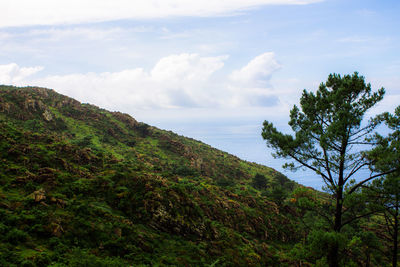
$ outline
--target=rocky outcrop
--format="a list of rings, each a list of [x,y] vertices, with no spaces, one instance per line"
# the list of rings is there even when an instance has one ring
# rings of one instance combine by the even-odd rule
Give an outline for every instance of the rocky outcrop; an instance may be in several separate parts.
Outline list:
[[[46,106],[41,100],[30,98],[26,98],[26,99],[23,104],[23,107],[25,111],[29,111],[33,112],[46,110]]]
[[[53,120],[53,115],[47,110],[45,110],[42,115],[43,115],[44,120],[48,122],[51,122],[49,121]]]
[[[131,129],[133,129],[138,126],[139,123],[133,118],[129,115],[125,113],[117,112],[112,112],[112,115],[118,120],[124,123]]]
[[[42,188],[34,192],[30,195],[32,199],[36,202],[40,202],[46,200],[46,197],[45,190]]]
[[[9,113],[11,108],[11,104],[6,102],[5,100],[4,102],[4,99],[0,97],[0,112],[5,113]]]

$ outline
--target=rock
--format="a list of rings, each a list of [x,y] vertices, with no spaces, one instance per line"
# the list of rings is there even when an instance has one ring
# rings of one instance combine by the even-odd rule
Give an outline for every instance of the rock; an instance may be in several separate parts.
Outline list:
[[[118,236],[119,237],[123,236],[122,235],[122,231],[121,228],[115,228],[114,230],[114,234]]]
[[[54,224],[52,232],[53,235],[57,237],[60,237],[64,231],[61,225],[59,224]]]
[[[32,199],[36,200],[35,201],[35,202],[39,202],[46,199],[45,190],[41,188],[42,189],[40,189],[36,191],[31,194]]]
[[[49,122],[50,121],[54,118],[53,117],[51,113],[47,110],[45,110],[43,114],[42,114],[45,120]]]
[[[112,112],[113,116],[118,120],[122,122],[127,124],[128,126],[129,127],[133,129],[135,127],[139,125],[139,123],[133,118],[129,115],[124,113],[118,112]]]
[[[34,178],[35,181],[41,183],[47,182],[54,183],[57,171],[57,170],[51,168],[45,167],[38,170],[38,173]]]
[[[44,97],[45,98],[49,97],[48,92],[53,90],[44,88],[37,87],[34,87],[30,88],[30,89],[35,92],[40,96]]]
[[[203,164],[203,160],[204,159],[200,158],[193,157],[191,160],[191,166],[199,170],[202,168]]]
[[[34,99],[28,98],[28,100],[27,98],[23,104],[24,108],[24,110],[29,111],[36,111],[36,101]]]
[[[11,105],[9,103],[3,102],[1,98],[0,99],[0,112],[6,113],[10,113],[9,112],[11,108]]]
[[[52,196],[50,199],[50,202],[57,205],[60,208],[64,208],[66,205],[66,201],[65,201],[61,199],[56,198]]]
[[[80,108],[80,102],[74,99],[67,97],[63,97],[61,100],[56,103],[53,103],[52,106],[58,108],[62,108],[68,106],[70,106],[74,108]]]

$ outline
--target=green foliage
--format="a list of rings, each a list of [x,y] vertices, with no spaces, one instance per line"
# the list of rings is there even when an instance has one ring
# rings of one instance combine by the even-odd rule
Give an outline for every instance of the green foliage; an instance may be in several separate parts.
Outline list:
[[[366,265],[385,266],[389,261],[384,257],[388,252],[388,243],[382,241],[384,217],[378,214],[363,220],[352,220],[373,210],[367,196],[355,182],[347,181],[344,192],[354,191],[346,195],[342,229],[339,233],[332,230],[330,224],[335,205],[330,195],[300,186],[274,170],[254,163],[249,163],[197,141],[138,122],[126,114],[110,112],[79,102],[43,88],[20,88],[0,86],[0,150],[0,266],[269,266],[326,266],[328,261],[327,252],[337,245],[340,252],[340,264],[347,266]],[[359,84],[359,80],[345,78],[345,84]],[[329,134],[324,141],[339,142]],[[371,105],[361,93],[357,99]],[[306,125],[316,133],[318,129],[310,124]],[[319,94],[306,96],[316,100]],[[296,118],[300,121],[302,112],[298,111]],[[302,132],[299,138],[311,137]],[[43,117],[46,110],[52,117]],[[337,86],[326,82],[328,88]],[[378,124],[379,118],[372,122]],[[355,160],[357,156],[348,157]]]
[[[376,123],[371,123],[360,129],[363,117],[366,112],[383,98],[384,92],[382,87],[378,92],[372,93],[370,84],[365,85],[364,78],[355,73],[351,76],[346,74],[343,78],[336,74],[330,74],[326,83],[322,83],[316,93],[304,91],[300,101],[301,110],[295,105],[291,111],[289,124],[294,132],[294,136],[280,133],[270,122],[265,121],[262,135],[269,146],[276,150],[276,156],[291,159],[301,165],[290,164],[286,166],[295,169],[303,166],[315,171],[330,186],[330,190],[335,192],[334,181],[341,175],[343,162],[350,164],[361,159],[362,154],[343,153],[343,149],[356,143],[365,133],[369,133],[376,127]],[[351,171],[348,177],[343,177],[344,181],[353,175]]]
[[[27,241],[29,236],[26,232],[20,230],[15,228],[12,228],[4,237],[4,241],[8,242],[14,245],[16,245],[19,243]]]
[[[369,138],[377,144],[367,155],[374,162],[373,167],[375,170],[384,171],[388,171],[399,168],[400,158],[400,154],[399,150],[400,144],[400,106],[398,106],[393,114],[386,112],[378,116],[373,120],[377,123],[384,122],[391,132],[385,137],[377,133],[373,137]]]
[[[266,198],[252,187],[252,178],[257,173],[269,181],[279,181],[286,193],[292,190],[286,185],[291,183],[287,178],[267,167],[244,161],[197,141],[138,122],[126,114],[105,111],[94,106],[83,104],[47,89],[31,87],[30,88],[0,87],[0,127],[0,266],[165,266],[254,266],[277,265],[282,256],[274,242],[288,235],[291,224],[270,197]]]
[[[216,183],[218,186],[225,187],[229,187],[234,185],[234,181],[231,179],[224,177],[220,177],[222,178],[217,179]]]
[[[199,174],[197,170],[194,169],[189,167],[189,166],[182,164],[177,165],[173,166],[172,173],[176,175],[183,176],[194,176]]]
[[[312,253],[314,258],[319,259],[326,257],[326,251],[330,251],[334,246],[335,248],[338,244],[340,245],[339,250],[343,250],[343,246],[346,244],[345,237],[341,234],[333,231],[313,230],[308,236],[308,242],[310,245],[310,250]]]
[[[371,183],[369,188],[364,189],[364,193],[375,201],[371,206],[383,215],[385,219],[383,225],[387,229],[388,235],[382,235],[383,242],[391,243],[392,248],[389,254],[392,256],[392,267],[397,265],[399,249],[398,249],[400,238],[399,239],[400,221],[400,153],[400,106],[398,106],[393,115],[387,112],[377,116],[374,121],[380,122],[384,122],[391,132],[386,137],[376,134],[370,139],[377,143],[373,150],[367,153],[367,157],[371,159],[373,163],[372,170],[385,172],[386,176]]]
[[[347,210],[352,199],[350,195],[355,193],[365,183],[377,176],[368,177],[348,188],[354,175],[370,163],[362,150],[371,148],[370,144],[366,143],[365,136],[374,131],[379,121],[373,119],[363,125],[364,114],[382,99],[385,92],[383,87],[376,92],[372,92],[371,85],[365,83],[364,78],[356,73],[352,75],[346,75],[330,74],[326,82],[320,84],[319,88],[315,93],[304,90],[300,102],[300,108],[295,105],[291,110],[289,123],[294,133],[293,135],[281,133],[275,128],[271,122],[265,121],[262,134],[268,145],[276,151],[275,156],[293,160],[283,166],[295,170],[305,167],[313,171],[320,176],[326,185],[326,189],[331,193],[334,198],[329,204],[330,208],[320,211],[332,231],[339,235],[343,227],[359,216],[353,213],[351,218],[345,218],[344,206]],[[333,245],[327,246],[323,252],[327,252],[330,266],[337,266],[341,257],[338,239],[332,238]]]
[[[288,194],[286,190],[281,186],[274,186],[271,191],[269,195],[273,201],[279,205],[280,206],[282,205],[284,201],[287,197]]]
[[[253,178],[253,186],[256,188],[261,190],[266,188],[268,184],[268,180],[267,179],[264,175],[257,173]]]
[[[109,267],[107,266],[114,267],[119,267],[126,266],[126,262],[116,257],[111,258],[109,257],[98,257],[84,250],[78,249],[74,249],[70,255],[67,260],[67,265],[70,266],[74,266],[79,267],[77,266],[98,267]]]
[[[135,130],[137,130],[141,137],[145,137],[149,135],[150,133],[150,128],[149,130],[150,126],[148,124],[144,123],[139,123],[136,127],[135,125]]]

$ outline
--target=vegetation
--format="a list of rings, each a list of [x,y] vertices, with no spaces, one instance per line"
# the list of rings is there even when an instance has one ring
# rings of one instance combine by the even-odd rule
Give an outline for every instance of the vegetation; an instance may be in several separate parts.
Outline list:
[[[400,145],[400,105],[393,115],[387,112],[381,115],[377,116],[376,121],[383,121],[392,132],[386,137],[376,134],[372,138],[377,144],[373,150],[368,153],[368,157],[373,161],[373,168],[379,171],[388,172],[392,170],[397,170],[384,178],[386,179],[377,179],[368,187],[365,190],[371,199],[376,200],[372,202],[378,212],[384,217],[382,229],[386,229],[386,233],[382,233],[383,240],[390,243],[391,248],[391,253],[386,253],[392,257],[392,266],[397,266],[398,256],[399,231],[400,217],[400,172],[398,169],[400,165],[400,153],[399,149]]]
[[[284,206],[278,206],[269,192],[277,184],[289,193],[297,185],[271,168],[244,161],[197,141],[138,122],[127,114],[107,111],[58,94],[52,90],[33,87],[21,88],[1,86],[0,94],[0,266],[167,266],[273,266],[290,260],[284,252],[288,250],[282,242],[294,241],[296,237],[292,233],[296,223],[288,219]],[[254,188],[253,179],[257,174],[264,177],[267,188]]]
[[[256,188],[261,189],[265,189],[267,187],[268,183],[268,181],[266,177],[265,176],[258,173],[254,176],[253,181],[253,186]]]
[[[384,94],[383,87],[373,94],[370,84],[366,84],[363,77],[355,73],[351,75],[342,76],[335,74],[329,75],[326,83],[322,83],[316,93],[304,91],[300,101],[301,110],[295,105],[291,111],[289,124],[294,132],[294,136],[281,133],[269,122],[265,120],[262,135],[269,146],[276,150],[276,156],[293,160],[285,166],[293,170],[301,167],[305,167],[312,170],[321,177],[332,200],[325,202],[317,201],[304,203],[310,207],[311,211],[325,218],[325,223],[313,224],[313,233],[308,235],[311,243],[315,242],[322,249],[321,254],[326,251],[326,258],[328,265],[334,267],[346,264],[346,243],[350,243],[355,234],[350,224],[354,224],[356,219],[372,214],[362,208],[364,203],[363,196],[359,194],[360,188],[375,178],[391,173],[398,167],[398,154],[393,156],[397,165],[385,166],[385,168],[374,168],[380,173],[374,173],[356,182],[353,178],[364,168],[372,164],[365,151],[372,148],[368,138],[378,125],[379,119],[364,121],[364,114],[382,99]],[[382,155],[380,150],[377,155]]]
[[[392,115],[386,112],[363,125],[361,121],[366,111],[383,97],[383,89],[374,94],[361,76],[347,76],[332,75],[316,94],[304,92],[301,102],[302,111],[295,107],[292,112],[291,124],[296,136],[282,134],[266,121],[263,135],[281,156],[292,158],[302,165],[312,167],[327,183],[327,192],[320,192],[297,184],[271,168],[244,161],[200,142],[138,122],[127,114],[107,111],[92,105],[84,104],[45,88],[0,86],[0,266],[324,266],[337,264],[341,266],[396,266],[398,259],[399,134],[400,108]],[[356,182],[352,179],[357,171],[365,167],[370,167],[374,174]],[[386,137],[375,133],[374,129],[383,121],[390,131]],[[347,141],[344,155],[337,148]],[[316,116],[322,116],[321,124]]]

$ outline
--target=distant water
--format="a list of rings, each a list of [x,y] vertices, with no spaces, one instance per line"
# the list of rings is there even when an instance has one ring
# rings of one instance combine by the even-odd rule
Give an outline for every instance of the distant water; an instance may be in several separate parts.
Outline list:
[[[244,160],[258,163],[272,168],[284,174],[289,178],[305,186],[312,187],[320,191],[325,184],[321,177],[310,170],[300,170],[293,172],[283,169],[282,166],[287,161],[284,159],[276,159],[272,156],[273,150],[267,147],[261,136],[262,121],[257,122],[241,121],[227,121],[222,123],[219,121],[211,122],[209,121],[171,122],[167,122],[157,123],[158,122],[149,123],[162,129],[170,130],[184,136],[190,137],[199,140],[216,148],[229,153],[235,155]],[[369,175],[369,170],[358,173],[355,179],[360,179]]]
[[[261,124],[244,124],[229,122],[224,125],[219,123],[200,122],[172,123],[165,122],[161,123],[149,123],[162,129],[170,130],[184,136],[190,137],[199,140],[216,148],[229,153],[235,155],[244,160],[257,163],[271,167],[284,174],[289,178],[303,185],[312,187],[319,190],[323,187],[323,183],[320,178],[310,171],[301,171],[293,172],[284,170],[282,167],[286,160],[278,159],[274,159],[271,154],[272,150],[267,147],[261,136]]]

